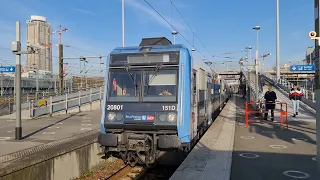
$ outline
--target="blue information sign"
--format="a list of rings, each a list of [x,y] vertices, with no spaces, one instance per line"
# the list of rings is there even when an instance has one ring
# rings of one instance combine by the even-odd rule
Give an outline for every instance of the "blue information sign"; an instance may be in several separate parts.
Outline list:
[[[292,65],[290,66],[290,70],[291,72],[304,71],[315,71],[315,65]]]
[[[0,71],[1,73],[5,72],[10,73],[11,72],[15,72],[15,67],[13,66],[0,66]]]

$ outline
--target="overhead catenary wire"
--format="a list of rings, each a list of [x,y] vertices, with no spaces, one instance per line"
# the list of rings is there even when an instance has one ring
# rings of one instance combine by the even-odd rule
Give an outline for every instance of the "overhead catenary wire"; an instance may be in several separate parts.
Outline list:
[[[96,53],[89,51],[81,49],[77,47],[68,45],[63,45],[69,48],[75,49],[81,51],[85,52],[96,55],[100,56],[101,54]]]
[[[178,28],[176,28],[165,18],[160,14],[162,13],[160,13],[146,0],[144,0],[146,4],[148,4],[161,18],[176,31],[178,31],[180,36],[191,46],[194,47],[194,45],[182,34],[176,29]],[[202,57],[207,59],[205,55],[195,48],[196,50]]]
[[[192,31],[193,35],[194,36],[195,36],[202,45],[212,58],[214,58],[214,54],[213,56],[204,44],[203,41],[200,40],[199,36],[198,36],[190,25],[183,16],[179,10],[172,1],[173,0],[170,0],[170,1],[172,5],[176,10],[181,17],[190,29]]]
[[[194,38],[195,36],[203,47],[208,53],[212,58],[218,57],[221,58],[229,58],[227,57],[217,55],[213,55],[208,49],[201,39],[199,37],[197,33],[195,33],[195,32],[188,22],[186,20],[182,14],[176,6],[172,1],[173,0],[169,0],[171,4],[176,10],[186,24],[192,32],[193,34],[193,42],[194,40]],[[194,44],[194,42],[192,43]],[[243,52],[242,50],[241,52]]]

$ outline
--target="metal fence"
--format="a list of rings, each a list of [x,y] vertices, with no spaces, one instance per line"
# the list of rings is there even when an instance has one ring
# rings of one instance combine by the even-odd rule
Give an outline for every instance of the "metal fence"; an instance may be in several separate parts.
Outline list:
[[[35,105],[33,101],[29,102],[31,103],[26,103],[22,104],[23,109],[24,108],[29,108],[30,110],[30,116],[33,118],[42,116],[47,115],[51,115],[58,112],[63,111],[67,112],[69,109],[79,107],[77,108],[81,108],[81,105],[87,104],[91,104],[91,103],[96,101],[100,101],[100,105],[101,105],[101,101],[103,97],[103,88],[101,87],[99,88],[91,89],[87,91],[78,91],[77,93],[67,94],[66,94],[62,96],[51,97],[45,100],[47,101],[47,105],[45,106],[39,107],[35,107]]]

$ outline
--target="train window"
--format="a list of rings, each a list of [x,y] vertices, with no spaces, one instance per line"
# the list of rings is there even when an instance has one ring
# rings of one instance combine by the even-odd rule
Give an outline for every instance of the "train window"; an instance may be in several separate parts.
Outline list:
[[[199,72],[199,77],[200,75],[199,82],[199,89],[201,90],[205,90],[206,88],[206,81],[207,83],[206,76],[207,78],[205,71],[202,69],[200,69]]]
[[[194,71],[192,80],[193,82],[193,94],[196,94],[197,93],[196,82],[196,74]]]
[[[200,109],[203,108],[204,108],[205,104],[205,90],[199,90],[199,101],[198,105]]]
[[[177,70],[161,70],[157,72],[153,71],[145,71],[144,76],[144,101],[176,101],[177,87]]]
[[[140,82],[141,76],[141,72],[129,72],[131,73],[125,72],[112,72],[110,73],[109,82],[109,101],[128,101],[130,102],[135,101],[133,102],[139,101],[139,96],[140,88],[141,80]]]

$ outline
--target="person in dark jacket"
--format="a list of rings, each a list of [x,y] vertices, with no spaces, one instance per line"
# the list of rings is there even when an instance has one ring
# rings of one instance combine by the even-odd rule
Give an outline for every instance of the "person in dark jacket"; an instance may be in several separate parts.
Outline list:
[[[272,122],[274,119],[274,115],[275,103],[276,98],[277,100],[277,96],[276,94],[273,90],[272,86],[269,86],[268,90],[265,94],[264,97],[266,101],[266,109],[264,117],[265,120],[267,120],[268,115],[268,111],[271,110],[271,118]]]

